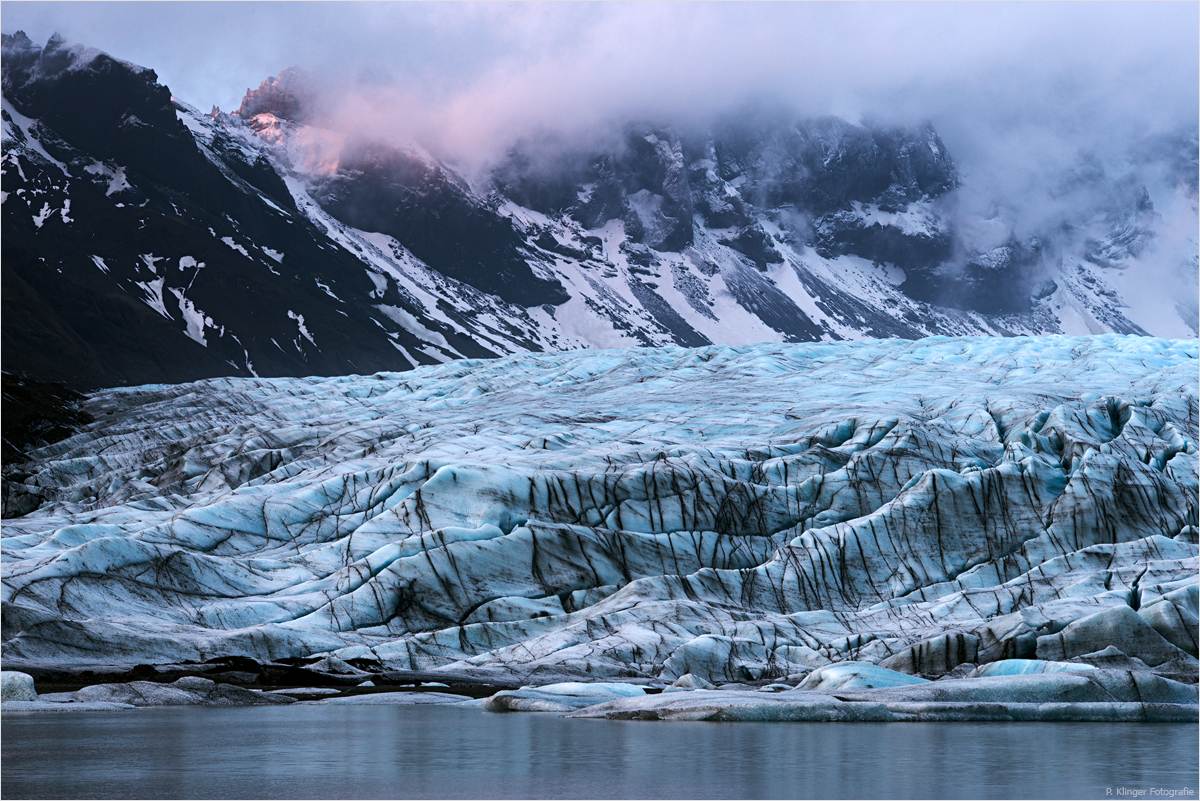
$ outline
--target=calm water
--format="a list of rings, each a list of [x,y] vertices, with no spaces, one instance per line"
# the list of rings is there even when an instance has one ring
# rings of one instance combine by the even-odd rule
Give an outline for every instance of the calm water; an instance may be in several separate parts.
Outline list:
[[[8,801],[21,798],[1015,798],[1170,798],[1152,790],[1183,791],[1174,798],[1197,799],[1198,727],[1185,724],[821,723],[664,723],[568,720],[549,714],[493,714],[467,708],[424,706],[233,707],[229,708],[182,707],[83,713],[4,713],[0,794]]]

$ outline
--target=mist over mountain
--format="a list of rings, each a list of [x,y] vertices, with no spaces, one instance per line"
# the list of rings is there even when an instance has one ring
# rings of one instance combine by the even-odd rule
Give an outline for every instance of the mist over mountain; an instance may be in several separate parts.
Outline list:
[[[531,350],[974,334],[1133,333],[1191,338],[1197,332],[1196,127],[1145,134],[1120,151],[1081,149],[1031,179],[1018,159],[1008,183],[1031,182],[1014,193],[959,161],[934,124],[807,115],[778,101],[759,100],[717,115],[642,114],[596,126],[589,137],[546,126],[465,157],[446,141],[405,140],[386,124],[401,108],[373,101],[395,97],[394,84],[381,77],[339,92],[338,75],[291,67],[247,90],[234,111],[202,113],[160,83],[156,72],[56,36],[40,47],[22,32],[4,36],[4,369],[81,388],[217,376],[359,373]]]

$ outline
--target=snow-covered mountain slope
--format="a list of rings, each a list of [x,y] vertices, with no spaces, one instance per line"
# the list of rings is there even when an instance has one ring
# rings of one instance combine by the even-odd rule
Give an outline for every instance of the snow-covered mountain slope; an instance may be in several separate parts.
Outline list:
[[[232,378],[97,392],[83,406],[97,421],[66,441],[42,448],[4,495],[42,505],[3,527],[4,657],[94,663],[193,662],[233,654],[273,660],[324,653],[399,669],[449,668],[482,676],[696,677],[723,682],[803,673],[832,661],[859,660],[926,675],[1007,658],[1074,659],[1185,675],[1196,667],[1198,398],[1196,342],[1109,335],[1089,338],[956,338],[525,354],[358,377],[291,379]]]
[[[84,386],[183,380],[208,375],[337,374],[485,356],[534,347],[507,318],[521,319],[521,309],[503,316],[501,344],[490,347],[487,320],[471,327],[443,322],[454,317],[454,307],[443,310],[420,287],[415,294],[388,276],[373,257],[382,247],[364,236],[345,236],[326,214],[311,220],[272,165],[227,137],[217,138],[172,100],[150,71],[137,71],[100,53],[81,65],[80,49],[53,39],[44,50],[5,37],[4,87],[3,242],[5,369]],[[456,304],[469,306],[483,294],[460,286]],[[13,51],[34,55],[31,67],[12,58]],[[426,284],[452,283],[435,275]]]
[[[185,380],[220,375],[266,376],[361,373],[519,352],[629,346],[730,344],[966,334],[1119,333],[1194,336],[1197,329],[1195,139],[1156,141],[1137,157],[1159,171],[1153,197],[1119,170],[1065,168],[1064,198],[1083,181],[1111,201],[1081,210],[1073,228],[1018,240],[1003,213],[965,226],[954,210],[961,178],[937,133],[763,115],[686,137],[666,128],[629,126],[622,146],[610,152],[573,153],[554,143],[520,144],[487,175],[465,176],[420,149],[347,136],[327,114],[306,113],[314,97],[297,70],[263,83],[234,114],[203,114],[173,98],[152,72],[54,37],[43,49],[20,34],[3,38],[4,369],[84,387]]]

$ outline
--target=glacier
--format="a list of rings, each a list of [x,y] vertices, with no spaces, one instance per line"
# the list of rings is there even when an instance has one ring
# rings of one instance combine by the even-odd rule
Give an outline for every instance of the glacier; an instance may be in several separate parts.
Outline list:
[[[494,704],[516,708],[554,707],[532,685],[607,682],[576,694],[599,703],[615,682],[674,690],[606,702],[614,716],[661,716],[706,694],[734,693],[722,720],[768,713],[821,716],[818,695],[877,693],[895,710],[974,703],[980,690],[951,692],[952,685],[1044,688],[1029,703],[1050,703],[1047,687],[1080,687],[1077,703],[1128,703],[1114,674],[1167,683],[1164,704],[1195,697],[1197,644],[1198,342],[1122,336],[964,338],[556,352],[459,361],[405,372],[329,378],[228,378],[97,391],[81,405],[96,420],[5,474],[5,504],[33,510],[3,523],[3,655],[7,666],[197,664],[221,659],[302,665],[350,674],[347,684],[408,670],[525,690]],[[836,719],[881,719],[883,706],[828,712]],[[737,713],[737,692],[755,689],[753,709]],[[796,686],[813,692],[799,712]]]

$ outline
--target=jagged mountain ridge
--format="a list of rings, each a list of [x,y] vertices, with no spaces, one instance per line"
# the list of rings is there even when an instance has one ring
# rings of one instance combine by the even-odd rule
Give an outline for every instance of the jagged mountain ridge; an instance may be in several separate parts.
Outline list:
[[[171,97],[153,72],[56,37],[40,48],[21,33],[3,38],[4,369],[83,388],[233,375],[326,375],[396,370],[460,358],[554,349],[976,334],[1135,333],[1195,335],[1195,312],[1183,306],[1176,318],[1127,307],[1130,264],[1154,248],[1158,227],[1152,202],[1134,187],[1064,243],[1057,240],[1011,238],[981,252],[967,252],[949,211],[961,176],[936,132],[764,115],[697,135],[644,126],[628,126],[623,146],[610,152],[573,154],[544,144],[520,143],[488,176],[468,178],[424,151],[338,134],[327,112],[306,113],[316,96],[293,69],[251,91],[236,114],[202,113]],[[1102,170],[1078,180],[1112,181]]]

